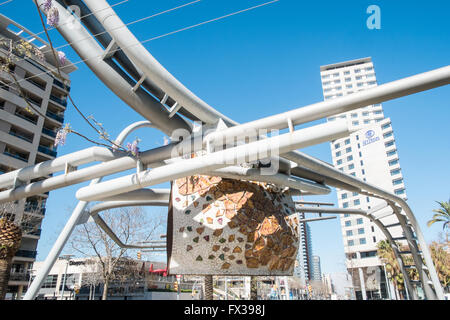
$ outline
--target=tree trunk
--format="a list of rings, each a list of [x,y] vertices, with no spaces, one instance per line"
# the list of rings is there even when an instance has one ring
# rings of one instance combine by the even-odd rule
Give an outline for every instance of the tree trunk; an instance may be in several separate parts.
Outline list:
[[[102,300],[107,300],[108,291],[109,283],[109,278],[106,278],[103,286]]]
[[[0,259],[0,300],[4,300],[5,298],[8,287],[8,282],[9,282],[12,257],[7,257],[3,259]]]
[[[258,295],[257,294],[257,290],[258,280],[256,276],[251,276],[250,283],[250,300],[257,300]]]
[[[205,300],[213,300],[213,277],[212,275],[209,275],[205,276]]]

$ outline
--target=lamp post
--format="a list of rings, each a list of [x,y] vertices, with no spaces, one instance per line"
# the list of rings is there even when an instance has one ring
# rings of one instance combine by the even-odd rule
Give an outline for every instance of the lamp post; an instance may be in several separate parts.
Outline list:
[[[70,260],[70,258],[74,255],[63,255],[59,257],[67,261],[65,269],[64,277],[62,287],[61,296],[61,300],[63,300],[63,297],[65,289],[66,280],[67,276],[67,272]]]

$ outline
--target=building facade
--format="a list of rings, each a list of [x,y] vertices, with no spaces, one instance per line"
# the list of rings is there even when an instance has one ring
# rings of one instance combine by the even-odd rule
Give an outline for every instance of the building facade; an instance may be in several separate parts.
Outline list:
[[[294,271],[294,276],[305,281],[306,284],[310,279],[311,280],[313,264],[312,259],[312,252],[311,229],[307,222],[303,222],[299,224],[299,247],[295,266]],[[305,219],[305,213],[297,213],[299,220]]]
[[[316,255],[315,255],[313,256],[312,257],[312,271],[311,280],[320,281],[322,280],[321,268],[320,257]]]
[[[70,89],[69,73],[77,69],[67,61],[61,72],[62,78],[50,71],[55,69],[55,63],[53,55],[45,42],[25,28],[4,16],[0,14],[0,38],[5,43],[19,43],[24,40],[42,53],[42,60],[36,56],[24,56],[16,52],[9,69],[14,77],[4,70],[0,71],[0,174],[55,158],[57,153],[54,143],[57,130],[62,126],[67,103],[66,98]],[[40,225],[45,215],[45,205],[50,194],[46,193],[20,200],[16,204],[15,212],[11,212],[16,223],[21,224],[24,231],[21,246],[14,259],[9,284],[9,293],[20,295],[29,282],[29,272],[37,254],[36,250],[41,231]],[[8,47],[0,46],[0,57],[5,58],[8,53]],[[25,99],[37,109],[40,114],[30,109]],[[26,182],[16,181],[20,184]],[[36,179],[31,182],[40,180]]]
[[[398,151],[390,118],[386,118],[381,104],[374,104],[355,110],[329,117],[326,121],[333,121],[337,119],[346,119],[352,133],[348,137],[332,141],[330,145],[333,163],[337,169],[375,185],[406,199],[406,192],[399,160]],[[381,231],[367,217],[345,214],[340,217],[347,268],[353,279],[357,298],[364,299],[386,297],[386,290],[381,262],[376,255],[377,243],[385,238]],[[323,93],[325,101],[372,88],[377,86],[376,74],[370,57],[323,66],[320,69]],[[360,194],[337,189],[338,207],[368,210],[376,207],[382,200]],[[394,224],[399,222],[393,215],[382,220],[385,224]],[[392,214],[392,209],[387,208],[376,213],[380,217]],[[402,237],[401,227],[391,230],[394,237]],[[373,286],[372,278],[376,278],[377,285]]]

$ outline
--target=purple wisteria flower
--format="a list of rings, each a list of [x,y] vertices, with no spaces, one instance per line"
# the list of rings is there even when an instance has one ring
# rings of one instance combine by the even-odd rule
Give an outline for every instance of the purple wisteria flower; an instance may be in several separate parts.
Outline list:
[[[65,144],[67,135],[70,131],[70,124],[66,124],[64,128],[60,128],[57,133],[55,139],[54,146],[62,146]]]
[[[61,65],[65,65],[66,61],[67,61],[65,53],[61,51],[58,51],[58,58]]]
[[[42,6],[43,6],[43,8],[44,12],[48,12],[52,6],[52,0],[45,0]]]
[[[126,147],[127,149],[133,156],[137,156],[139,153],[139,147],[137,146],[140,140],[139,139],[135,139],[132,143],[127,143]]]
[[[62,146],[64,145],[66,140],[67,132],[65,129],[61,129],[57,132],[54,144],[54,146]]]
[[[53,27],[55,27],[58,25],[59,21],[59,12],[57,8],[56,7],[52,7],[48,10],[47,17],[47,24]]]

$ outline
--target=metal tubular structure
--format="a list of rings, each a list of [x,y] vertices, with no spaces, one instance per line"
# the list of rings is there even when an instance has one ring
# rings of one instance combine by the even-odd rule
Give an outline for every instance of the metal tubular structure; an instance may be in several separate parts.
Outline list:
[[[348,134],[347,126],[338,121],[295,131],[295,126],[359,108],[445,85],[450,84],[450,66],[445,67],[388,83],[343,97],[314,104],[243,124],[238,123],[217,111],[190,91],[164,68],[138,41],[105,0],[60,0],[53,4],[59,9],[60,25],[56,28],[98,78],[125,103],[153,124],[146,121],[134,124],[125,129],[116,141],[120,144],[131,131],[141,127],[155,127],[170,136],[176,129],[185,129],[184,141],[141,152],[139,159],[103,148],[94,147],[67,155],[33,166],[17,170],[0,176],[0,188],[12,186],[12,189],[0,192],[0,203],[19,199],[92,179],[90,186],[78,189],[77,196],[80,201],[45,261],[44,266],[25,295],[25,299],[33,299],[76,224],[85,223],[88,217],[84,211],[89,201],[105,201],[96,208],[102,208],[114,205],[133,205],[137,203],[167,205],[169,194],[168,190],[153,190],[141,188],[193,174],[212,174],[235,179],[264,181],[291,188],[291,194],[324,194],[330,191],[329,186],[383,199],[398,218],[410,246],[426,297],[430,299],[444,299],[443,292],[425,240],[413,213],[405,201],[391,193],[346,174],[324,162],[294,150],[306,146],[338,138]],[[267,150],[277,152],[271,159],[280,160],[280,170],[273,175],[264,176],[257,169],[232,166],[246,162],[246,156],[255,159],[267,159]],[[366,215],[379,227],[391,243],[406,280],[407,291],[410,297],[416,298],[401,259],[401,253],[396,246],[388,229],[374,213],[355,210],[353,213]],[[203,136],[200,144],[195,144],[192,121],[200,120],[214,128],[213,132]],[[255,137],[259,140],[239,146],[232,145],[222,151],[214,150],[231,138],[243,139],[250,136]],[[105,176],[125,171],[137,167],[137,174],[114,179],[104,183],[98,183]],[[259,130],[282,129],[289,128],[289,133],[265,139]],[[314,212],[351,213],[348,209],[313,208],[297,206],[298,210],[318,210]],[[191,159],[182,159],[186,145],[191,152],[206,150],[207,154]],[[80,20],[73,19],[72,13],[65,8],[70,5],[78,5],[83,16]],[[103,162],[77,171],[77,166],[95,161]],[[48,178],[46,176],[64,170],[64,174]],[[108,229],[99,216],[94,214],[99,224]],[[24,182],[38,178],[46,178],[41,181],[29,183]],[[429,284],[428,275],[431,279],[434,289]],[[45,0],[36,0],[41,6]],[[419,245],[423,253],[418,252]]]
[[[119,208],[123,207],[142,206],[168,206],[168,201],[148,200],[142,200],[140,201],[107,201],[94,205],[89,211],[90,216],[92,217],[94,221],[119,247],[127,249],[136,249],[153,248],[155,245],[131,244],[124,244],[114,232],[107,224],[99,215],[99,212],[111,209]]]
[[[339,137],[348,134],[346,121],[336,121],[335,123],[323,124],[312,127],[299,130],[293,133],[289,133],[271,138],[208,154],[197,158],[187,159],[160,167],[154,169],[150,171],[141,172],[120,178],[110,180],[105,183],[101,183],[96,186],[90,186],[79,189],[76,195],[79,200],[89,201],[101,195],[110,196],[173,180],[190,175],[199,173],[208,172],[215,169],[219,169],[234,164],[246,163],[248,158],[252,160],[267,158],[268,154],[287,152],[294,149],[306,147],[315,144],[327,141],[332,137]]]
[[[366,211],[359,209],[353,209],[331,208],[312,207],[308,207],[296,205],[296,210],[299,212],[320,213],[329,214],[348,214],[361,215],[366,217],[370,219],[384,234],[391,245],[397,262],[403,274],[406,287],[408,294],[416,300],[418,298],[416,293],[413,289],[409,275],[405,267],[399,250],[396,243],[389,232],[387,228],[382,224],[380,220],[375,217],[372,213],[378,209]]]
[[[85,210],[89,202],[79,201],[66,224],[62,230],[45,260],[43,266],[39,271],[29,287],[24,297],[24,300],[34,300],[52,267],[56,261],[77,224],[84,223],[88,220],[80,221],[85,215]],[[116,143],[122,144],[126,137],[135,130],[146,126],[153,127],[152,123],[148,121],[143,122],[141,121],[127,127],[121,132],[116,140]],[[101,178],[96,178],[91,181],[90,185],[93,185],[101,181]]]

